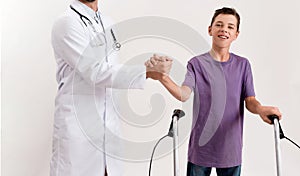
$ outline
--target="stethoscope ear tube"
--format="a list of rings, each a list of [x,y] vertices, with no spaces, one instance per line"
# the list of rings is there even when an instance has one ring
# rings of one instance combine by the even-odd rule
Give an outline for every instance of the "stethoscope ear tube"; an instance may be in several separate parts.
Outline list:
[[[90,24],[92,24],[90,20],[85,16],[83,15],[79,12],[71,5],[70,4],[70,8],[79,15],[79,16],[81,20],[85,25],[87,28],[87,25],[83,19],[83,18],[87,20]]]

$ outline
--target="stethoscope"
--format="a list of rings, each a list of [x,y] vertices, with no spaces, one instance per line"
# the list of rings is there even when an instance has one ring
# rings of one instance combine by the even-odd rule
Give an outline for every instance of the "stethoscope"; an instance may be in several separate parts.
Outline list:
[[[84,20],[86,20],[92,28],[95,33],[96,31],[96,30],[91,20],[85,16],[83,15],[79,12],[73,7],[72,6],[71,4],[70,7],[70,8],[79,15],[79,16],[81,20],[87,28],[88,26]],[[113,47],[114,50],[119,51],[121,47],[121,45],[117,40],[115,35],[112,29],[110,31],[114,42]],[[102,29],[105,35],[105,30],[101,17],[96,13],[97,16],[100,21],[102,28]],[[107,42],[106,37],[104,37],[105,39],[106,44]],[[95,20],[97,23],[99,22],[95,19]]]

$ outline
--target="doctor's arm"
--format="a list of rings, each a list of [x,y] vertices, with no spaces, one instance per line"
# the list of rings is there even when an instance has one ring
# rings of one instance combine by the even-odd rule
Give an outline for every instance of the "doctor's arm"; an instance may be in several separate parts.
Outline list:
[[[268,115],[273,115],[273,114],[277,115],[280,120],[282,115],[277,107],[267,106],[262,106],[258,100],[253,96],[251,96],[246,98],[245,97],[246,107],[250,112],[254,114],[258,114],[264,122],[269,123],[267,124],[272,124],[271,120],[269,118],[268,120]]]
[[[52,34],[52,44],[57,58],[59,58],[73,69],[75,70],[76,74],[83,78],[88,83],[92,85],[103,87],[121,88],[143,88],[146,77],[146,69],[143,64],[130,66],[121,64],[112,65],[106,62],[106,58],[105,51],[103,48],[91,46],[90,41],[89,35],[87,33],[86,26],[82,25],[78,20],[73,18],[69,16],[65,16],[67,17],[62,18],[55,23],[53,27]]]

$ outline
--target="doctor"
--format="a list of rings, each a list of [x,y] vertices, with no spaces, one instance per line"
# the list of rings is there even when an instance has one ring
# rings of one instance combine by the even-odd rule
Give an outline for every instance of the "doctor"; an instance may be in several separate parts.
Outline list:
[[[119,137],[120,131],[116,109],[117,103],[112,97],[115,89],[142,89],[147,76],[158,80],[161,76],[169,73],[172,64],[172,60],[164,57],[160,57],[161,62],[157,65],[153,66],[136,65],[132,66],[117,64],[116,50],[120,50],[120,45],[117,41],[116,36],[109,27],[112,23],[109,19],[98,11],[98,0],[74,0],[63,15],[55,22],[52,32],[52,44],[57,65],[57,70],[56,77],[58,84],[58,89],[55,101],[55,112],[53,138],[53,153],[50,166],[50,176],[122,176],[121,162],[118,158],[121,152],[120,148]]]

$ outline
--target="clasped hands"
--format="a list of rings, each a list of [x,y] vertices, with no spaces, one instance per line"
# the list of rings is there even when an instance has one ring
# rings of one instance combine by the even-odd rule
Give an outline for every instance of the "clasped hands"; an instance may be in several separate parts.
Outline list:
[[[149,78],[156,80],[160,80],[169,75],[172,65],[172,61],[174,60],[166,56],[159,56],[155,54],[150,58],[150,59],[145,62],[146,70],[146,77]]]

